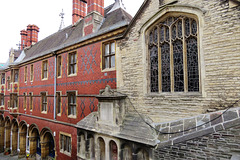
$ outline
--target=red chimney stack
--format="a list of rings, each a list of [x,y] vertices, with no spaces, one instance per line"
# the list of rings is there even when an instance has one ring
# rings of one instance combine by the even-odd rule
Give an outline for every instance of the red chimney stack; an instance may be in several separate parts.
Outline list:
[[[21,50],[23,50],[27,45],[27,31],[25,30],[21,30],[20,34],[21,36]]]
[[[27,28],[27,30],[22,30],[20,31],[21,39],[21,50],[25,48],[26,47],[28,47],[34,43],[37,43],[38,41],[38,36],[39,28],[35,25],[28,25]]]
[[[84,0],[73,0],[73,7],[72,20],[72,24],[74,24],[80,19],[82,19],[86,16],[87,12],[87,2]]]
[[[29,46],[33,44],[33,43],[37,43],[38,41],[38,36],[39,28],[35,25],[28,25],[27,28],[27,35],[28,33],[27,38],[27,46]]]
[[[103,17],[104,15],[104,0],[87,0],[87,7],[88,5],[87,9],[87,13],[91,13],[93,11],[99,12]]]

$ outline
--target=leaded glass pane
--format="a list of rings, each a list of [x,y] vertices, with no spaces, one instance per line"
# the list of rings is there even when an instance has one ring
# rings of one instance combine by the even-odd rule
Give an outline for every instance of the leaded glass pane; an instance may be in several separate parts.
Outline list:
[[[114,54],[115,52],[115,43],[111,43],[111,54]]]
[[[106,57],[105,60],[105,68],[109,68],[109,57]]]
[[[190,35],[190,25],[189,18],[186,18],[185,21],[185,35],[188,36]]]
[[[105,47],[105,56],[108,55],[109,55],[109,45],[108,43]]]
[[[174,91],[177,92],[183,92],[184,90],[184,74],[183,70],[184,72],[183,63],[183,46],[182,41],[178,40],[173,43],[173,53],[174,69]]]
[[[176,27],[175,24],[172,28],[172,39],[176,39]]]
[[[197,32],[197,24],[195,20],[192,20],[191,28],[192,30],[192,34],[194,34],[194,36]]]
[[[194,92],[199,91],[199,78],[198,61],[198,52],[197,41],[196,39],[192,37],[193,38],[189,38],[186,43],[187,43],[187,61],[188,79],[188,91],[190,92]]]
[[[153,46],[150,51],[150,62],[151,78],[151,85],[150,83],[151,92],[157,92],[159,91],[158,80],[158,48],[157,46]]]
[[[154,43],[157,44],[158,40],[158,33],[157,26],[154,30]]]
[[[167,25],[170,26],[173,22],[174,21],[173,17],[169,17],[167,20]]]
[[[115,56],[111,56],[111,67],[115,67]]]
[[[169,28],[167,27],[165,27],[166,33],[166,41],[169,41],[169,36],[170,38],[169,33]]]
[[[154,33],[150,32],[149,39],[149,44],[151,45],[153,42],[153,34]]]
[[[160,42],[163,42],[164,40],[164,28],[165,27],[161,26],[160,31]]]
[[[170,45],[168,43],[164,43],[161,47],[161,64],[162,80],[162,92],[170,92],[171,90],[171,86],[170,69]]]
[[[182,21],[179,21],[177,25],[178,25],[178,38],[182,38]]]

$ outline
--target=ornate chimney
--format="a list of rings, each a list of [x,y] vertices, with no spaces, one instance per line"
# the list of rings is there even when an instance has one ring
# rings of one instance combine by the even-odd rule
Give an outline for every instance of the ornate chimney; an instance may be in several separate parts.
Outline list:
[[[39,28],[35,25],[28,25],[27,28],[27,47],[33,44],[38,42],[38,36]]]
[[[73,8],[72,13],[73,11],[72,16],[72,22],[73,26],[79,19],[82,19],[86,16],[87,12],[87,2],[84,0],[73,0]]]
[[[23,50],[27,45],[27,31],[26,30],[22,30],[20,31],[21,39],[21,45],[20,49]]]
[[[87,0],[87,12],[88,14],[94,11],[98,12],[99,13],[103,16],[104,16],[104,0]]]

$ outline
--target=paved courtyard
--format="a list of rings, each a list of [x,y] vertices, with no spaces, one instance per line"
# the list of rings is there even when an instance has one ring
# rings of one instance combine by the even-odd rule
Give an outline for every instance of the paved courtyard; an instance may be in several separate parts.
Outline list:
[[[0,155],[0,160],[18,160],[18,156],[16,156],[4,155],[2,152]],[[24,160],[23,158],[22,160]]]

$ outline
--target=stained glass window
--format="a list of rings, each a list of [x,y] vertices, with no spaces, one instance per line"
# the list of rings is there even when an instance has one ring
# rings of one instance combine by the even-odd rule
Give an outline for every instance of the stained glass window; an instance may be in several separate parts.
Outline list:
[[[199,74],[198,41],[198,25],[197,20],[182,15],[177,17],[168,17],[164,19],[157,24],[149,33],[149,40],[148,45],[150,60],[150,92],[199,92]]]
[[[183,92],[184,90],[184,76],[183,69],[184,71],[183,66],[183,45],[181,41],[179,40],[177,40],[177,41],[173,43],[173,52],[174,68],[174,91],[177,92]]]
[[[168,43],[164,43],[161,47],[161,64],[162,80],[162,92],[170,92],[171,90],[171,85],[170,80],[171,82],[170,75],[170,53],[169,55],[170,51],[170,47]]]

